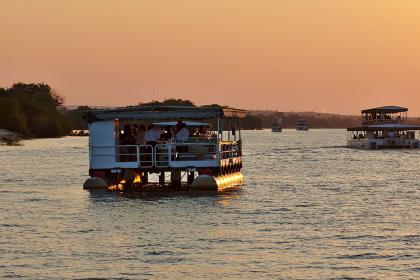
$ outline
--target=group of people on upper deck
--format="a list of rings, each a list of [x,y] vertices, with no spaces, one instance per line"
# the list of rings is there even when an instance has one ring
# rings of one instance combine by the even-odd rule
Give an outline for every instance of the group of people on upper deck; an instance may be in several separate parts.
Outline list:
[[[389,138],[392,139],[396,138],[409,139],[415,139],[415,132],[413,131],[400,132],[396,131],[384,131],[380,132],[375,132],[374,131],[372,139],[385,139]],[[360,133],[358,134],[353,134],[353,139],[365,139],[369,138],[367,134]]]
[[[374,120],[392,120],[392,118],[391,114],[387,113],[381,113],[375,114],[377,113],[370,113],[372,114],[368,114],[362,118],[364,119],[362,120],[369,120],[367,121]],[[396,120],[400,120],[401,118],[402,117],[398,116],[397,115]]]
[[[173,130],[170,126],[166,126],[163,130],[159,127],[152,124],[148,125],[146,130],[146,126],[142,124],[139,125],[135,124],[132,125],[128,124],[124,125],[123,131],[119,132],[119,141],[121,145],[150,145],[155,146],[159,142],[167,143],[175,141],[176,142],[185,142],[191,137],[208,137],[208,131],[204,126],[200,126],[197,130],[197,128],[192,128],[188,129],[186,123],[179,120]]]

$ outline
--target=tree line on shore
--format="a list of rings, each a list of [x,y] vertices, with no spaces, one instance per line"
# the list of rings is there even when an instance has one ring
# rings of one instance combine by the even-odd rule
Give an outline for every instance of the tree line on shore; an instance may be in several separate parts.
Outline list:
[[[71,130],[82,130],[87,129],[87,122],[83,119],[83,115],[92,108],[85,106],[80,106],[72,111],[64,106],[64,98],[56,93],[50,86],[44,83],[17,83],[9,88],[0,88],[0,128],[9,130],[20,134],[25,137],[34,137],[38,138],[49,137],[57,137],[68,135]],[[316,128],[342,128],[360,125],[360,117],[313,113],[285,113],[279,112],[249,111],[246,118],[240,122],[242,129],[257,129],[270,128],[278,119],[282,119],[284,128],[291,128],[295,126],[297,120],[302,118],[306,119],[311,127]],[[188,100],[170,98],[162,101],[154,101],[146,103],[139,103],[138,105],[143,105],[159,106],[163,105],[172,106],[189,106],[198,107],[192,101]],[[209,107],[222,107],[217,104],[203,105]],[[414,122],[419,122],[419,119],[413,119]]]
[[[55,92],[48,84],[42,83],[17,83],[8,88],[0,88],[0,128],[14,132],[24,137],[33,138],[38,138],[59,137],[67,135],[73,130],[83,130],[87,129],[87,123],[83,117],[86,112],[93,109],[87,106],[80,106],[75,109],[70,110],[64,106],[64,98]],[[140,103],[139,105],[143,105],[157,106],[161,105],[172,106],[190,106],[197,107],[194,103],[188,100],[176,99],[171,98],[163,101],[154,101],[146,103]],[[262,129],[262,121],[257,117],[250,115],[243,123],[243,129]],[[216,104],[206,105],[207,106],[221,106]]]
[[[29,137],[56,137],[64,135],[71,129],[71,125],[63,113],[64,109],[63,105],[64,99],[53,91],[49,85],[42,83],[33,83],[31,84],[17,83],[9,88],[0,88],[0,108],[1,114],[0,123],[0,127],[20,134]]]
[[[64,98],[56,93],[50,86],[44,83],[17,83],[9,88],[0,88],[0,128],[8,130],[17,133],[22,136],[32,138],[60,137],[68,134],[72,129],[87,129],[87,122],[82,118],[83,114],[91,108],[86,106],[82,106],[74,110],[68,110],[64,105]]]

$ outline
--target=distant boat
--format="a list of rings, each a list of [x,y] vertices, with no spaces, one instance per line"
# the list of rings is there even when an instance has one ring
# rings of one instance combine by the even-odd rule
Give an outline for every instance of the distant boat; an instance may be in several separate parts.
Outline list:
[[[298,119],[296,125],[296,130],[299,131],[307,131],[309,130],[309,126],[307,121],[304,119]]]
[[[282,119],[278,119],[278,121],[272,124],[272,132],[282,132]]]
[[[416,138],[415,131],[420,130],[420,126],[406,124],[408,108],[396,106],[384,106],[361,111],[361,120],[362,126],[356,127],[348,128],[349,133],[347,142],[347,146],[352,148],[365,149],[399,148],[420,148],[420,141]]]

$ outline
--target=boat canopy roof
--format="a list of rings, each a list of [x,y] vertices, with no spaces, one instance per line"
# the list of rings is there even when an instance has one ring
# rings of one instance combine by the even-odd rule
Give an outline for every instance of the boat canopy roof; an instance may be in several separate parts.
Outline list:
[[[396,106],[382,106],[384,107],[379,107],[368,109],[362,110],[361,113],[392,113],[407,112],[408,110],[408,108]]]
[[[210,125],[209,123],[199,122],[184,121],[181,123],[183,123],[188,127],[201,127],[201,126],[205,127],[209,127]],[[169,126],[173,127],[177,125],[178,122],[176,121],[172,121],[168,122],[162,122],[154,123],[152,124],[156,126],[160,126],[164,127]]]
[[[163,120],[167,121],[172,120],[181,120],[185,119],[194,120],[201,120],[221,117],[242,118],[246,118],[246,110],[238,109],[227,107],[203,107],[181,106],[131,106],[133,107],[128,107],[112,109],[93,110],[86,113],[85,118],[90,123],[100,121],[120,119],[118,120]]]
[[[403,124],[382,124],[380,125],[372,125],[359,127],[347,128],[347,131],[401,131],[416,130],[420,130],[420,126],[415,125]]]

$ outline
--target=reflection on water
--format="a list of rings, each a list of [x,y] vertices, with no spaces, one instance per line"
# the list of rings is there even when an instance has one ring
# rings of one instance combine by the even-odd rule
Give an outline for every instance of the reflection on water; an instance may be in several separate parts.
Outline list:
[[[44,139],[24,142],[22,147],[0,147],[0,278],[45,279],[116,279],[167,278],[175,279],[194,278],[355,279],[415,279],[420,277],[420,192],[418,171],[420,150],[363,151],[344,148],[346,133],[342,130],[314,130],[307,132],[285,130],[282,134],[265,131],[244,131],[244,167],[245,185],[241,189],[220,194],[208,193],[122,194],[106,192],[89,192],[81,190],[87,171],[87,138]]]
[[[113,200],[116,198],[125,199],[123,198],[141,200],[142,202],[147,201],[155,201],[178,198],[189,199],[205,198],[209,199],[213,199],[217,204],[221,206],[225,205],[226,206],[231,204],[233,200],[237,200],[241,192],[243,186],[238,186],[238,187],[230,189],[227,191],[220,192],[208,191],[194,191],[190,190],[174,191],[135,192],[120,192],[101,190],[96,190],[88,191],[90,198],[93,203],[108,201]]]

